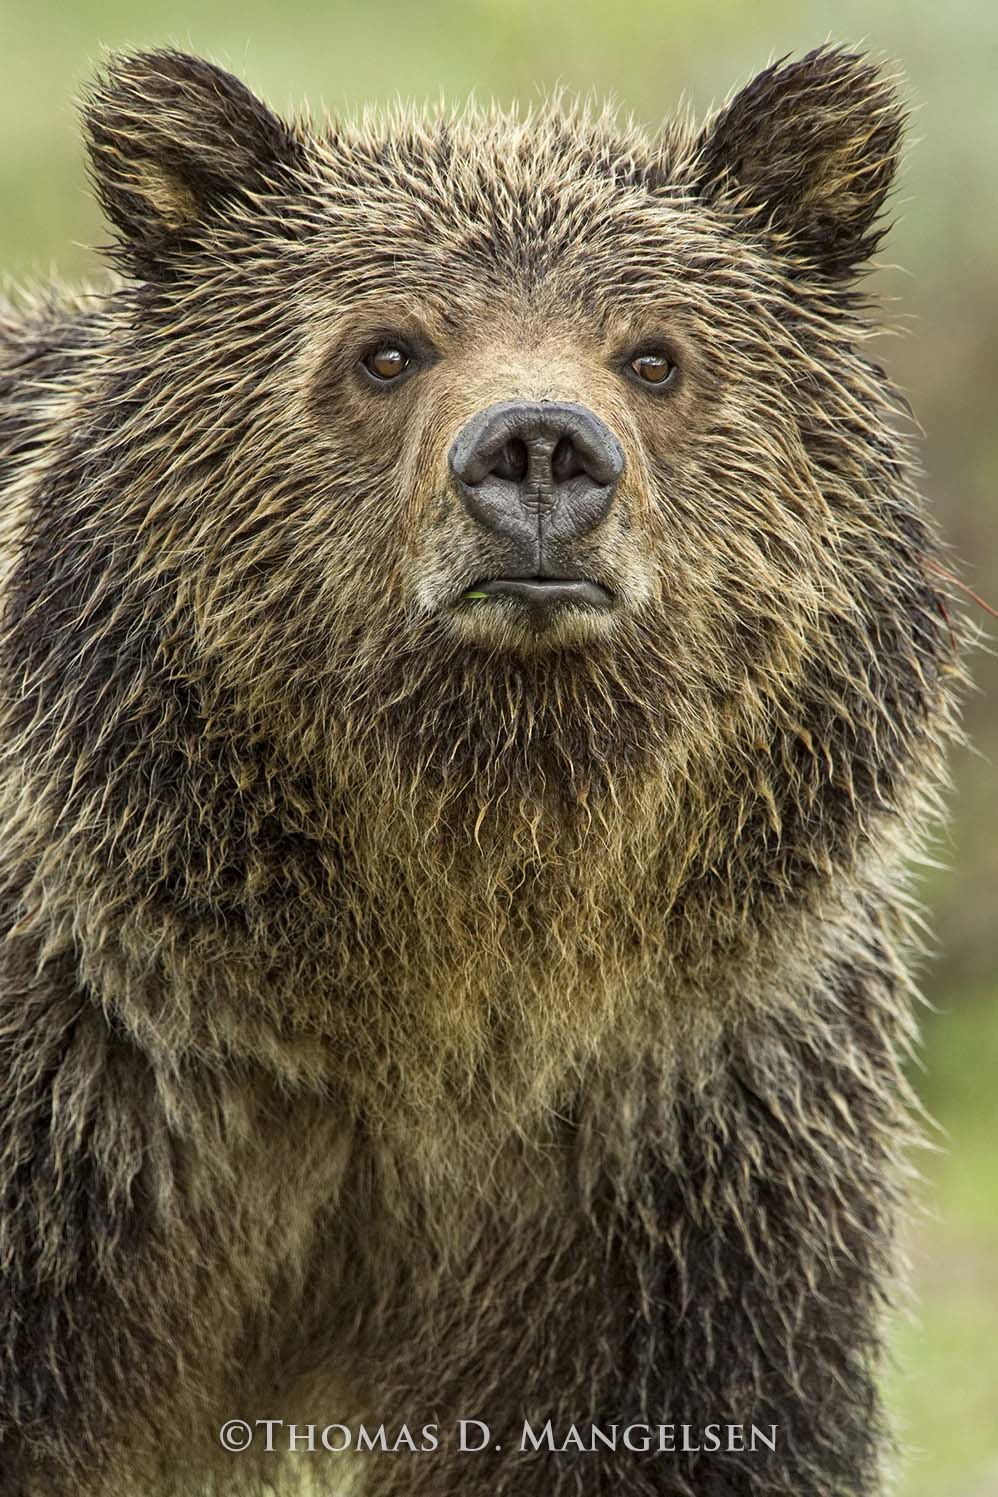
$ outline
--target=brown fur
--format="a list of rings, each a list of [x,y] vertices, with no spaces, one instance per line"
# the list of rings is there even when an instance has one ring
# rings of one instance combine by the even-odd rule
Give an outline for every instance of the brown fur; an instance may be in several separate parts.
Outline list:
[[[307,1466],[323,1492],[342,1483],[343,1459],[221,1452],[216,1431],[225,1418],[392,1424],[486,1418],[504,1451],[357,1458],[371,1494],[867,1494],[879,1490],[886,1439],[875,1385],[911,1102],[900,1066],[912,1038],[904,864],[933,814],[958,673],[896,395],[862,350],[868,331],[853,280],[874,245],[903,120],[892,88],[866,59],[825,49],[769,69],[700,130],[681,122],[655,139],[586,109],[370,117],[357,126],[284,125],[227,74],[171,52],[115,60],[85,112],[95,183],[117,234],[118,279],[105,291],[8,310],[0,324],[0,466],[4,660],[0,1184],[2,1497],[163,1497],[198,1490],[250,1494]],[[579,548],[586,570],[623,600],[609,617],[575,612],[538,637],[508,609],[447,606],[488,568],[484,540],[451,491],[445,455],[465,420],[511,397],[575,401],[596,411],[622,442],[628,465],[610,514]],[[521,1421],[634,1422],[779,1424],[776,1454],[515,1456]],[[354,367],[366,346],[391,333],[436,350],[427,367],[390,394],[364,387]],[[676,390],[653,396],[622,376],[627,350],[665,338],[682,374]]]

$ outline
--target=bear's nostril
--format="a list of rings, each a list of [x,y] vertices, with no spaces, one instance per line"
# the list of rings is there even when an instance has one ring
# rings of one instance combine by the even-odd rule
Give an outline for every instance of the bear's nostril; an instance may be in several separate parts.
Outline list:
[[[552,480],[556,483],[564,483],[585,471],[580,455],[570,437],[566,436],[559,440],[552,454],[551,463]]]
[[[527,448],[525,442],[519,439],[512,439],[505,444],[500,451],[492,468],[492,475],[505,479],[521,483],[527,476],[529,462]]]

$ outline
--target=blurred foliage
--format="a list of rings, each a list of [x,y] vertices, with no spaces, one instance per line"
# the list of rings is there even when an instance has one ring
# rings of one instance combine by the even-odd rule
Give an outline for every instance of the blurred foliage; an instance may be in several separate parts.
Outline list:
[[[88,191],[72,101],[91,76],[102,48],[171,43],[209,55],[242,75],[276,106],[292,112],[304,102],[338,115],[370,100],[482,97],[529,99],[559,84],[583,93],[612,94],[649,125],[672,112],[684,94],[701,113],[772,58],[830,40],[857,43],[899,65],[913,110],[908,158],[892,205],[896,222],[882,258],[906,267],[883,266],[869,283],[885,300],[888,319],[906,335],[883,340],[879,356],[907,391],[925,431],[926,488],[969,585],[998,604],[998,425],[992,415],[998,376],[998,87],[998,11],[984,0],[883,0],[875,9],[860,0],[677,0],[422,0],[365,0],[365,4],[215,0],[0,0],[0,267],[19,281],[92,275],[104,233]],[[998,1185],[992,1154],[996,1128],[998,941],[998,867],[993,760],[998,749],[998,661],[980,650],[972,663],[977,689],[965,716],[975,750],[954,756],[954,821],[935,855],[949,870],[932,872],[923,885],[939,950],[926,975],[926,989],[942,1011],[927,1026],[925,1098],[951,1134],[948,1152],[929,1159],[926,1191],[939,1219],[916,1230],[912,1248],[922,1292],[921,1327],[901,1331],[898,1350],[912,1371],[896,1385],[913,1441],[926,1451],[904,1480],[905,1497],[980,1497],[998,1490]]]
[[[998,1175],[994,1163],[998,1116],[994,1079],[998,1062],[998,1009],[993,988],[960,995],[959,1001],[942,1004],[925,1026],[925,1069],[919,1090],[930,1113],[945,1125],[931,1135],[935,1151],[917,1161],[924,1180],[918,1195],[920,1211],[910,1223],[907,1248],[914,1269],[916,1296],[912,1315],[895,1323],[894,1347],[896,1366],[890,1389],[909,1454],[899,1497],[994,1497],[998,1492]]]

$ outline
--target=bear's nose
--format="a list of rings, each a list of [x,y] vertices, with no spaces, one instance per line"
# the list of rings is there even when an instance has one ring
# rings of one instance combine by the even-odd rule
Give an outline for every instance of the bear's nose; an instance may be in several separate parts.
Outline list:
[[[570,403],[504,401],[491,406],[472,417],[456,437],[449,454],[449,465],[467,512],[483,527],[524,549],[523,565],[530,564],[526,552],[535,552],[531,563],[543,575],[547,551],[555,561],[564,545],[594,528],[607,514],[624,468],[624,450],[604,422],[587,407]]]

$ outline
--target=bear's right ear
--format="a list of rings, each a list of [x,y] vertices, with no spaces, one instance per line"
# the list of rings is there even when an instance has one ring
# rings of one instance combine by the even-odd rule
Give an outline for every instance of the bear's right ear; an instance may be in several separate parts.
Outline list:
[[[102,207],[121,238],[121,258],[128,267],[150,277],[163,271],[171,255],[222,202],[266,189],[305,158],[301,140],[234,76],[200,59],[170,50],[117,56],[84,103],[83,116],[93,179]]]

